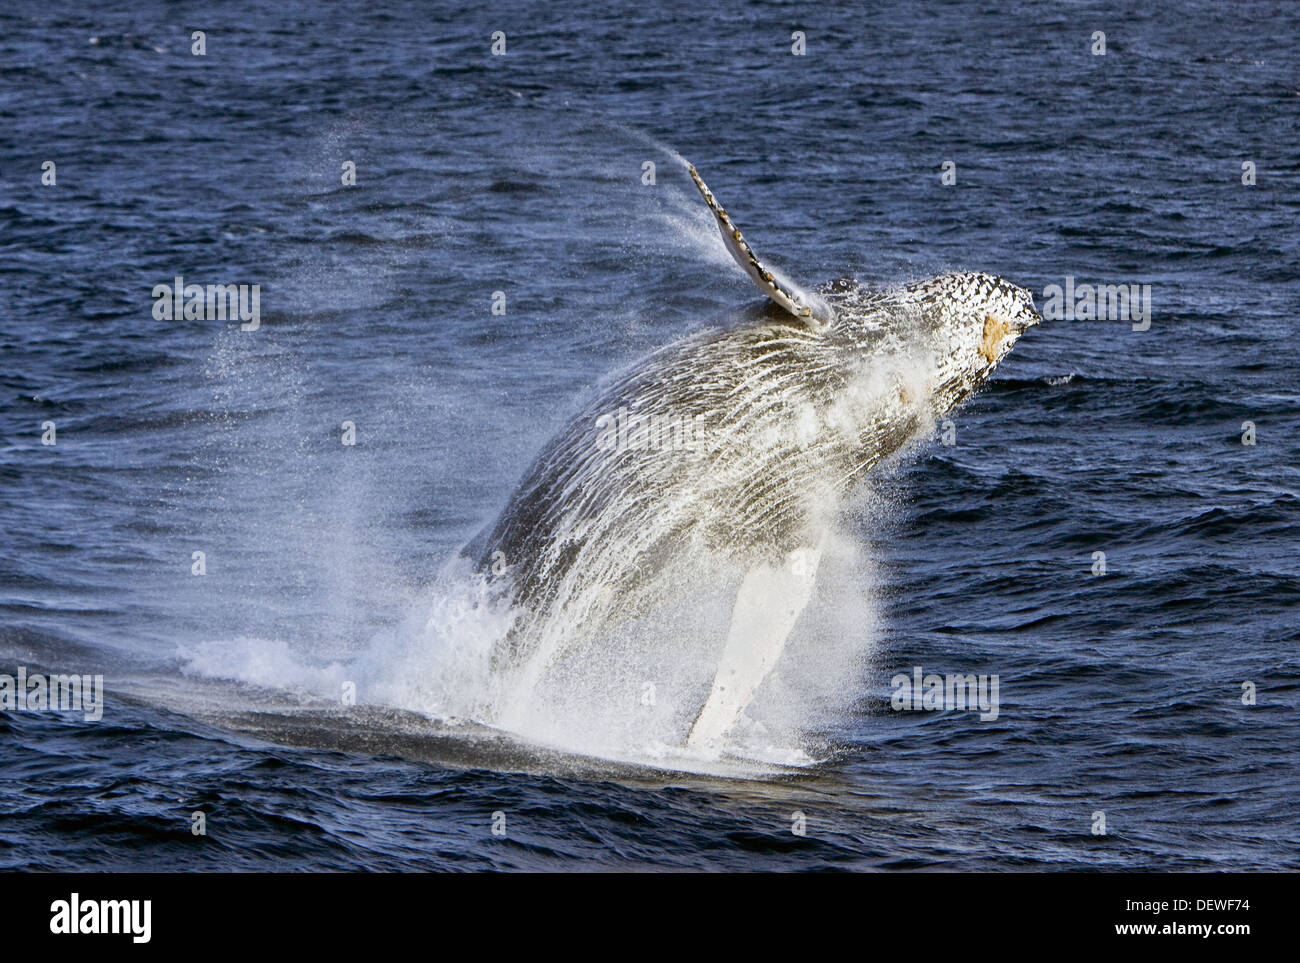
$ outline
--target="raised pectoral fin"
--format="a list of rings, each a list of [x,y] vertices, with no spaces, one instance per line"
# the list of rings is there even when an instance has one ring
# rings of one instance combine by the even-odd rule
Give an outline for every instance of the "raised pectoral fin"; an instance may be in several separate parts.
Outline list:
[[[736,599],[724,651],[708,699],[692,727],[686,744],[694,749],[718,744],[739,717],[781,655],[790,632],[811,597],[821,552],[819,548],[804,548],[789,553],[780,565],[760,565],[751,569],[744,578]]]
[[[797,319],[811,327],[818,328],[828,324],[832,319],[829,307],[812,295],[802,293],[793,285],[779,278],[761,263],[729,216],[703,181],[694,166],[690,164],[689,171],[696,185],[716,219],[728,250],[736,261],[767,296]]]

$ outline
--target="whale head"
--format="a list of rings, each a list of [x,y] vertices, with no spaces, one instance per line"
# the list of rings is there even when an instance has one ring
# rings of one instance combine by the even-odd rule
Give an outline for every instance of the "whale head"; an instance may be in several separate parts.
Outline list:
[[[982,273],[944,274],[921,283],[908,292],[918,309],[925,336],[933,347],[937,358],[936,390],[951,406],[985,383],[1024,332],[1043,321],[1029,291],[999,277]]]

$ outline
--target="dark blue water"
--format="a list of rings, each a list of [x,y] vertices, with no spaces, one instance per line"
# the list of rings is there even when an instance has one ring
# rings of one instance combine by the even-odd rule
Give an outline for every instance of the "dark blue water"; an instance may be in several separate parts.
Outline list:
[[[11,4],[0,16],[0,668],[103,674],[109,696],[100,722],[75,713],[0,712],[0,866],[63,869],[895,869],[1251,869],[1299,867],[1300,395],[1298,389],[1300,17],[1289,3],[1192,3],[1144,12],[1119,4],[743,4],[726,13],[671,1],[654,4],[381,5]],[[671,147],[697,164],[761,254],[810,284],[847,274],[886,285],[956,268],[998,273],[1041,295],[1064,281],[1151,285],[1150,330],[1119,320],[1052,320],[1025,336],[986,391],[959,413],[955,446],[930,445],[879,477],[844,526],[872,571],[870,584],[822,595],[820,613],[865,609],[859,657],[832,668],[853,691],[852,709],[826,716],[806,693],[808,766],[735,778],[664,771],[643,758],[608,763],[443,719],[437,697],[478,683],[443,652],[488,629],[448,618],[439,572],[502,505],[539,447],[606,375],[757,297],[720,245]],[[1000,676],[1001,715],[892,711],[890,677],[913,669]],[[179,275],[194,283],[261,285],[261,328],[216,320],[154,320],[151,289]],[[357,707],[326,706],[324,695],[359,679]],[[507,33],[506,55],[489,54],[495,30]],[[791,54],[792,31],[806,33],[807,55]],[[206,55],[191,54],[193,30],[206,31]]]

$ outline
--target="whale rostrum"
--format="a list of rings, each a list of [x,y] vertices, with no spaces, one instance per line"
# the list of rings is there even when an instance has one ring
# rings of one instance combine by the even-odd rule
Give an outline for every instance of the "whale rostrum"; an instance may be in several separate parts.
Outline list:
[[[691,748],[719,746],[775,664],[811,593],[825,538],[841,506],[870,469],[931,431],[936,422],[981,388],[1024,331],[1042,321],[1027,290],[985,273],[951,273],[887,289],[843,279],[807,291],[766,269],[692,165],[688,171],[718,223],[729,253],[780,310],[709,328],[664,347],[610,379],[543,448],[498,518],[468,549],[482,571],[505,569],[495,580],[517,613],[510,631],[494,652],[494,663],[510,680],[511,699],[524,700],[574,645],[651,611],[674,591],[669,574],[678,556],[717,558],[742,573],[728,633],[711,689],[684,735]]]

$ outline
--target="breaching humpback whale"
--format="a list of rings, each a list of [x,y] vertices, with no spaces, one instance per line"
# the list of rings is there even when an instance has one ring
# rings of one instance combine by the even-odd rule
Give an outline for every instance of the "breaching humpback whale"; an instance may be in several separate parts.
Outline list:
[[[494,665],[512,679],[512,692],[524,697],[579,635],[607,631],[651,609],[667,589],[661,577],[674,553],[694,548],[719,553],[743,571],[720,664],[685,739],[691,749],[718,747],[778,659],[800,613],[810,599],[826,533],[837,507],[867,471],[932,426],[984,384],[1024,331],[1041,321],[1028,291],[987,273],[951,273],[886,291],[843,279],[809,292],[764,266],[692,165],[689,174],[712,212],[731,255],[773,303],[747,323],[698,333],[659,350],[616,377],[545,446],[497,520],[468,550],[482,571],[494,570],[518,614],[494,655]]]

